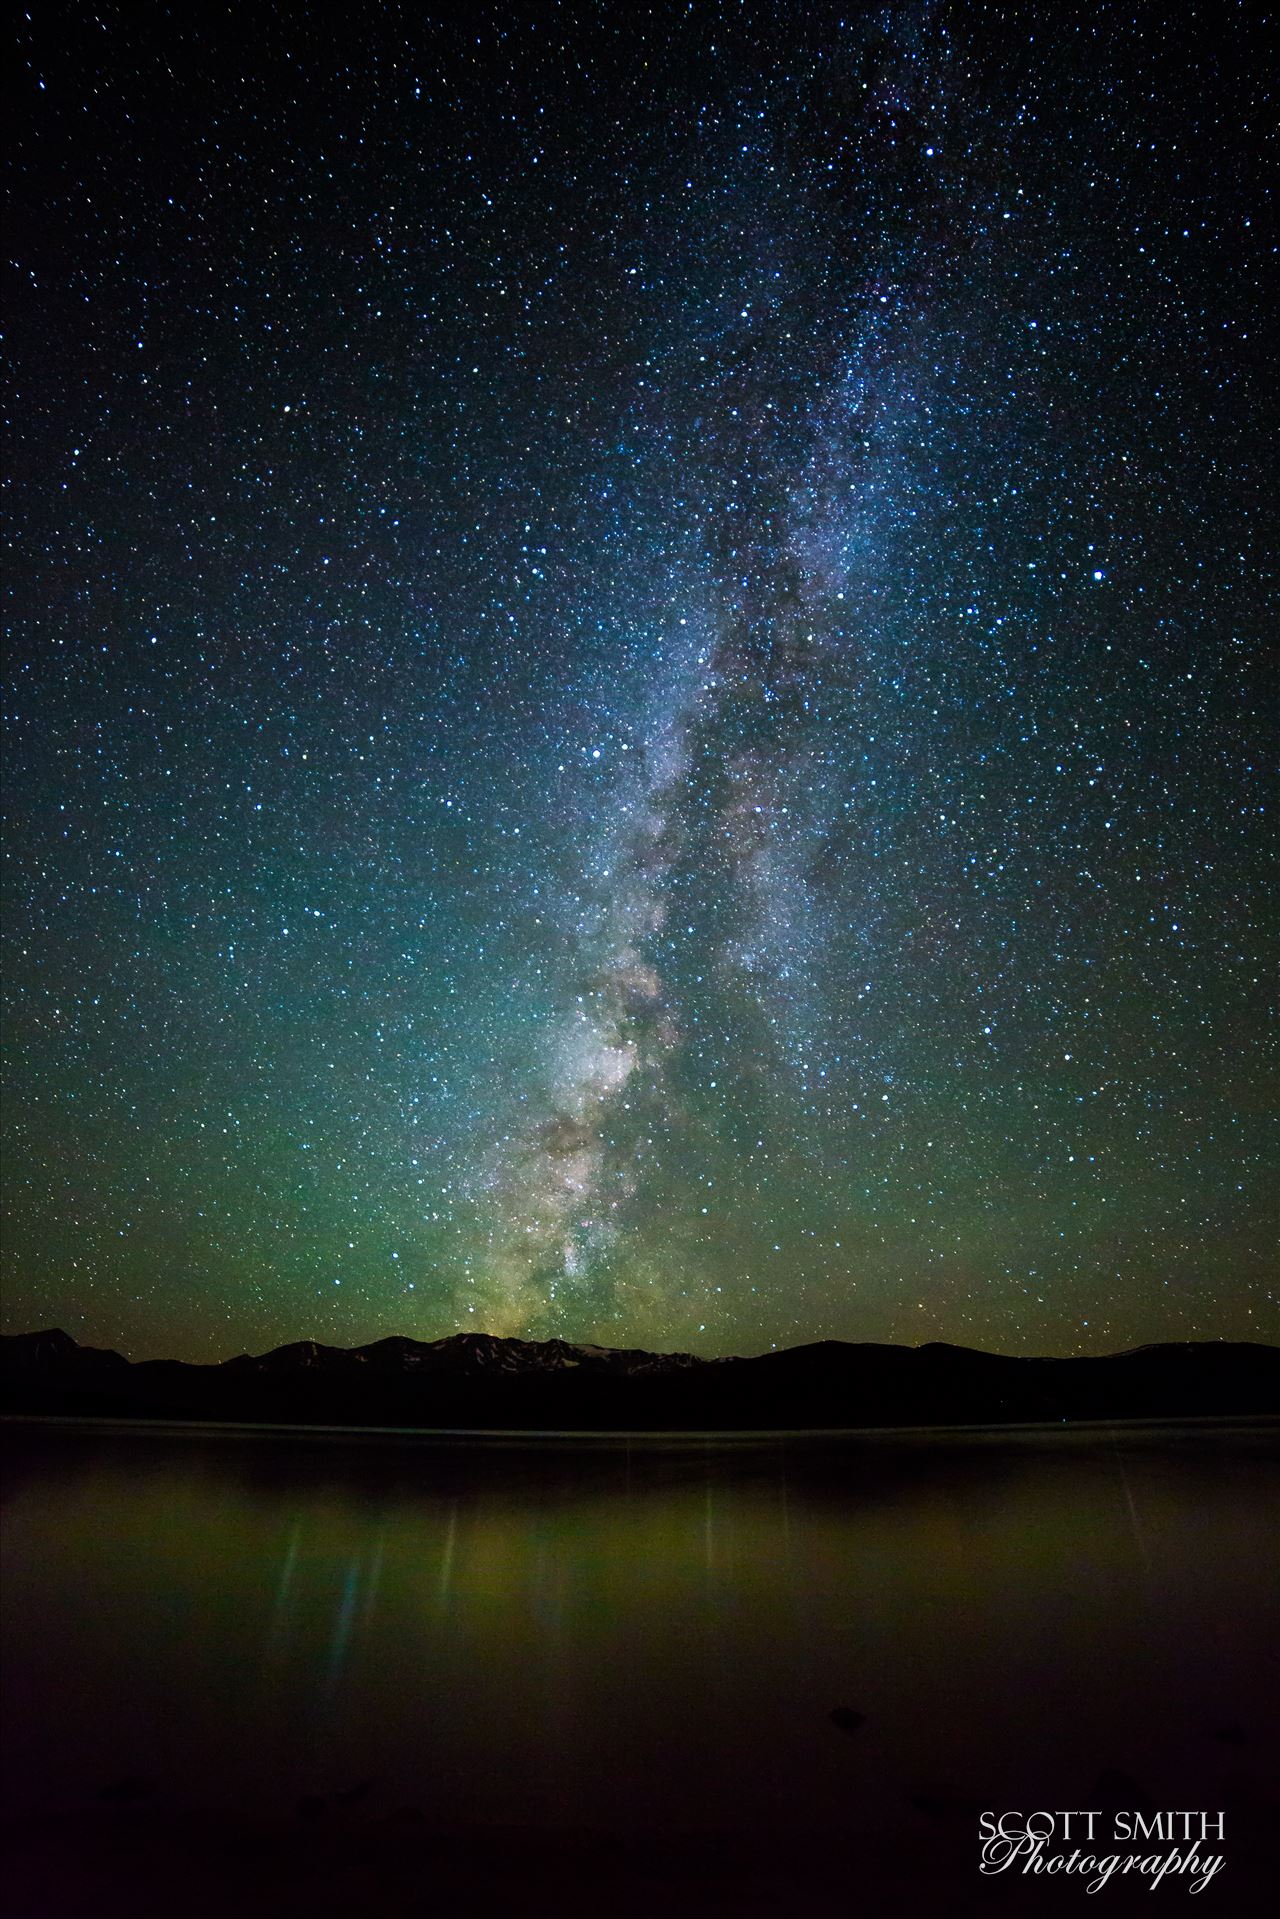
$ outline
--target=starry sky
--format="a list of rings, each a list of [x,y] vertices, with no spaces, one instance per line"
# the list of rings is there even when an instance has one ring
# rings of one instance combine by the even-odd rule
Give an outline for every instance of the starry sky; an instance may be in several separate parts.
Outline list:
[[[1228,0],[1178,16],[1147,6],[677,4],[452,8],[84,5],[19,19],[8,233],[5,1328],[51,1324],[134,1355],[214,1359],[304,1336],[339,1342],[474,1329],[723,1353],[832,1336],[1072,1354],[1165,1338],[1278,1337],[1273,1035],[1275,703],[1262,652],[1274,611],[1274,103],[1263,11]]]

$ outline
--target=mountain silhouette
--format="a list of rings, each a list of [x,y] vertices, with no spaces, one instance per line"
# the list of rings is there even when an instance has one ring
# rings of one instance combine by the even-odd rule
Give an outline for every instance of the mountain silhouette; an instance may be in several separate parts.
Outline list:
[[[548,1430],[809,1430],[912,1425],[990,1425],[1087,1420],[1254,1416],[1280,1413],[1280,1348],[1256,1343],[1203,1342],[1151,1345],[1104,1357],[1019,1358],[937,1343],[914,1347],[825,1341],[751,1357],[719,1359],[465,1333],[425,1343],[395,1335],[350,1350],[307,1340],[216,1364],[129,1360],[112,1351],[80,1346],[63,1330],[0,1337],[0,1388],[8,1414],[208,1420],[385,1427]]]

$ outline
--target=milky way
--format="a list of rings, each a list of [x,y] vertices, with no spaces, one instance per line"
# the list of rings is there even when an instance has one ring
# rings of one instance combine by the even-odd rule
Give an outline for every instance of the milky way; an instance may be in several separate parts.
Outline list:
[[[1276,1337],[1270,791],[1276,733],[1262,662],[1274,610],[1268,447],[1274,425],[1267,68],[1247,9],[1168,28],[1117,9],[915,7],[848,13],[731,7],[483,12],[465,26],[382,13],[329,39],[301,12],[273,9],[257,39],[212,14],[146,29],[124,9],[44,11],[23,29],[10,295],[11,609],[7,879],[6,1325],[52,1324],[125,1350],[205,1357],[286,1338],[491,1330],[728,1352],[832,1335],[1073,1352],[1169,1337]]]

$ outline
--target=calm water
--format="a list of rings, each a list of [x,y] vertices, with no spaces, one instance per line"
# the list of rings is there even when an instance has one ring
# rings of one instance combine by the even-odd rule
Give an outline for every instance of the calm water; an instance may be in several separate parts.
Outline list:
[[[433,1912],[471,1911],[462,1877],[522,1885],[521,1910],[585,1861],[583,1910],[783,1911],[793,1854],[836,1861],[889,1912],[986,1910],[993,1885],[976,1877],[977,1810],[1129,1803],[1233,1809],[1238,1895],[1277,1773],[1277,1461],[1274,1435],[1257,1428],[884,1436],[843,1440],[492,1442],[10,1426],[4,1535],[5,1798],[23,1912],[217,1910],[251,1911],[258,1882],[268,1911],[307,1875],[307,1909],[425,1911],[413,1861],[432,1860]],[[1212,1889],[1193,1909],[1240,1911]],[[864,1715],[855,1731],[831,1722],[838,1706]]]

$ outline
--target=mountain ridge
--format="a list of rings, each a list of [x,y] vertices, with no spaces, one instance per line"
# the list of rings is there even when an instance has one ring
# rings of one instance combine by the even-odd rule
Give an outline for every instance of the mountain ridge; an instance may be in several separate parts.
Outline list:
[[[1067,1420],[1271,1415],[1280,1413],[1280,1348],[1261,1342],[1160,1342],[1101,1356],[1017,1357],[935,1341],[915,1347],[827,1340],[750,1355],[719,1358],[465,1332],[425,1342],[394,1334],[350,1349],[308,1339],[218,1362],[128,1359],[113,1350],[81,1346],[59,1327],[0,1337],[0,1387],[5,1411],[17,1414],[386,1426],[651,1430],[847,1428],[908,1424],[999,1424]]]

